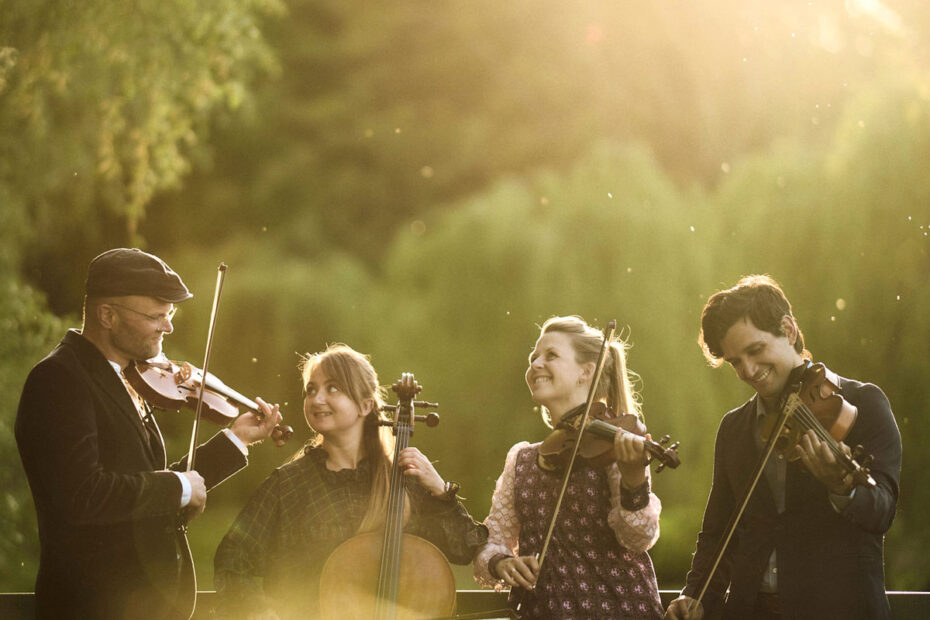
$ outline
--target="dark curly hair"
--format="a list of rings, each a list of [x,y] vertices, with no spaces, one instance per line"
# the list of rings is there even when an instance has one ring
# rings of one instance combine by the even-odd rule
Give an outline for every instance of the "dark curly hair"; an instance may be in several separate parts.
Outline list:
[[[705,357],[712,366],[717,367],[723,363],[722,341],[730,327],[743,318],[748,318],[755,327],[779,337],[785,335],[782,326],[782,320],[786,315],[795,322],[798,334],[793,347],[801,356],[809,355],[805,349],[803,335],[792,313],[791,305],[778,283],[768,275],[749,275],[741,278],[737,284],[729,289],[719,291],[710,297],[702,312],[701,325],[701,333],[698,340]]]

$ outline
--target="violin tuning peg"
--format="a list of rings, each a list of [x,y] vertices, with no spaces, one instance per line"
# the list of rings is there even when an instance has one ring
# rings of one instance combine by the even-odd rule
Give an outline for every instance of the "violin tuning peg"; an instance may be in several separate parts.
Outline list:
[[[869,454],[862,459],[861,463],[861,467],[864,469],[868,470],[870,466],[874,459],[873,455]]]
[[[668,448],[669,450],[676,451],[680,445],[680,441],[676,441]]]
[[[664,462],[660,462],[656,469],[656,473],[658,473],[662,471],[665,467],[666,464]]]
[[[852,453],[853,459],[857,460],[861,457],[864,452],[864,448],[861,444],[857,444],[853,449]]]
[[[660,439],[658,443],[662,445],[664,445],[670,441],[670,435],[666,434]]]

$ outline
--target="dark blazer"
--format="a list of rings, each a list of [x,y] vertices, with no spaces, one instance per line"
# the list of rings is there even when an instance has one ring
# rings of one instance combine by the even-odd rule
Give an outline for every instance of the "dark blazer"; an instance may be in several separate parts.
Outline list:
[[[887,398],[877,386],[840,378],[840,389],[845,399],[858,408],[858,417],[845,442],[849,446],[862,445],[874,458],[871,468],[876,487],[858,487],[852,500],[839,514],[830,502],[827,489],[798,462],[787,464],[784,513],[779,514],[766,475],[761,477],[726,553],[704,598],[705,617],[714,618],[722,611],[723,618],[749,618],[772,550],[777,550],[777,583],[783,620],[804,619],[886,619],[891,617],[884,589],[883,560],[883,537],[895,515],[902,452],[900,435]],[[762,452],[756,438],[756,397],[724,416],[716,438],[713,482],[684,595],[696,597],[707,575],[731,515]]]
[[[31,370],[23,389],[15,425],[15,435],[36,506],[41,552],[36,585],[37,618],[186,618],[190,610],[184,607],[195,591],[193,567],[185,533],[179,527],[178,508],[183,487],[175,473],[168,472],[163,441],[153,417],[148,416],[144,424],[121,380],[100,351],[76,330],[70,330],[57,348]],[[244,454],[227,438],[220,433],[198,448],[196,468],[210,488],[247,464]],[[183,469],[180,462],[171,469]]]

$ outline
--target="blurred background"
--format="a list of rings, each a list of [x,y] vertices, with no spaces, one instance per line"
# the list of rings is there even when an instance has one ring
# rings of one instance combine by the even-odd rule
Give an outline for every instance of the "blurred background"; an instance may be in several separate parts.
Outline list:
[[[784,286],[815,358],[843,375],[877,383],[890,398],[905,444],[898,513],[886,541],[886,584],[889,590],[930,590],[929,486],[920,478],[927,467],[930,336],[930,5],[917,0],[612,2],[607,0],[416,1],[302,0],[0,1],[0,591],[31,591],[39,555],[34,510],[11,430],[25,374],[80,320],[82,286],[90,258],[113,246],[135,246],[157,253],[182,275],[196,297],[183,305],[164,349],[171,358],[201,365],[217,265],[229,266],[210,369],[233,389],[280,403],[298,435],[287,448],[255,447],[247,469],[210,493],[207,511],[190,529],[201,589],[212,589],[212,552],[253,489],[306,440],[298,356],[341,341],[371,355],[384,385],[411,371],[443,415],[438,428],[417,430],[414,440],[445,478],[460,482],[470,511],[482,520],[509,446],[547,435],[522,379],[541,322],[555,314],[578,314],[599,327],[614,318],[633,347],[630,353],[650,432],[680,440],[681,468],[655,476],[653,488],[663,501],[662,537],[652,552],[661,589],[679,589],[688,568],[711,480],[713,440],[721,416],[752,394],[729,370],[708,368],[695,341],[706,297],[749,273],[769,273]],[[175,459],[186,449],[192,414],[167,412],[159,417]],[[475,587],[466,568],[458,572],[459,588]]]

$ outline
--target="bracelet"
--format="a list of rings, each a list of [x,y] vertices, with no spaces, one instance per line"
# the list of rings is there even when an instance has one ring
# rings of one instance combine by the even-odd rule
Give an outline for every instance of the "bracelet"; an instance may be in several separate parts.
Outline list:
[[[460,485],[458,483],[450,481],[445,481],[444,496],[450,499],[454,499],[457,495],[460,489]]]
[[[644,483],[634,489],[628,489],[621,484],[620,493],[621,506],[626,510],[631,511],[638,511],[647,506],[649,502],[650,489],[649,478]]]
[[[443,492],[440,494],[432,496],[437,499],[444,500],[453,500],[455,499],[460,488],[460,484],[450,481],[446,481],[444,485]]]

